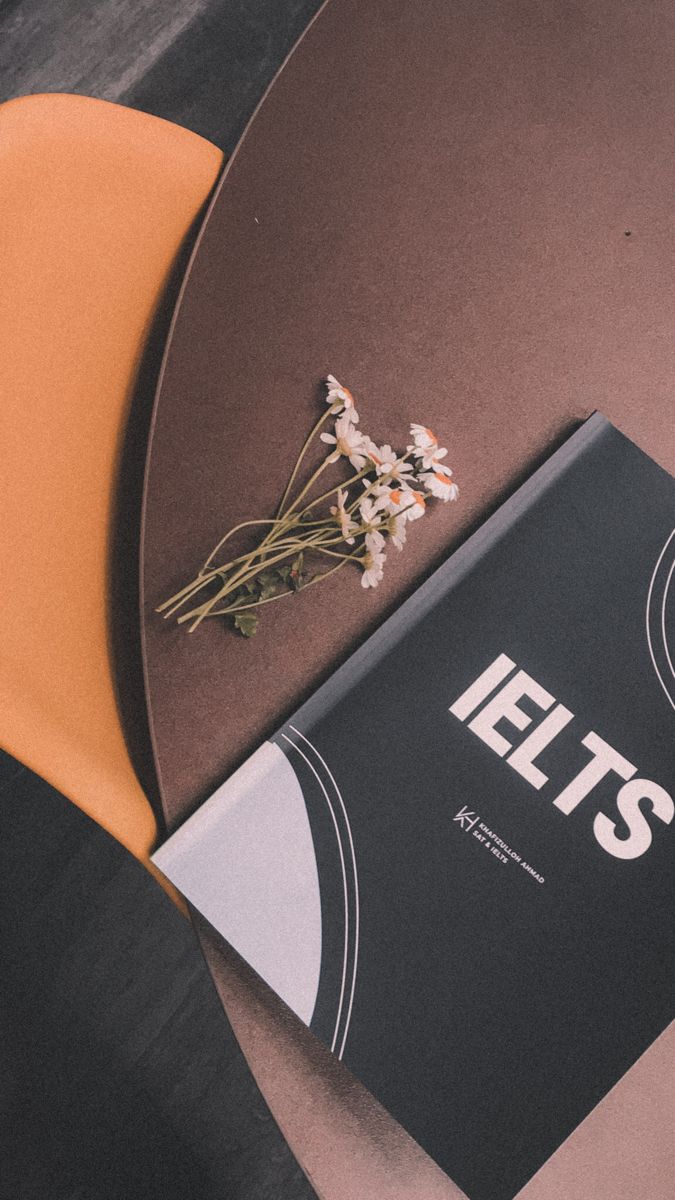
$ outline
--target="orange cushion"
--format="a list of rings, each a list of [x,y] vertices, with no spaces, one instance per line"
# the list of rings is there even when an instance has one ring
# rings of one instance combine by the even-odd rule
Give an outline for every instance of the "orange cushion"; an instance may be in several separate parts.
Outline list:
[[[131,766],[117,712],[108,642],[106,558],[119,448],[139,360],[156,306],[185,234],[208,196],[222,164],[222,152],[202,138],[163,120],[98,100],[57,94],[22,98],[0,105],[0,554],[0,744],[70,798],[144,861],[157,834],[153,814]]]

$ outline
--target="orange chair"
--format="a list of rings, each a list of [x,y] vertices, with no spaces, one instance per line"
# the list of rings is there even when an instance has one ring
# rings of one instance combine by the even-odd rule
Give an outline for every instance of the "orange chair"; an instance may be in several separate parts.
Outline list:
[[[147,865],[156,834],[155,818],[130,761],[116,701],[109,628],[109,549],[122,441],[141,356],[173,264],[223,165],[221,151],[199,136],[163,120],[105,102],[71,95],[49,94],[11,100],[0,107],[0,745],[76,803]]]

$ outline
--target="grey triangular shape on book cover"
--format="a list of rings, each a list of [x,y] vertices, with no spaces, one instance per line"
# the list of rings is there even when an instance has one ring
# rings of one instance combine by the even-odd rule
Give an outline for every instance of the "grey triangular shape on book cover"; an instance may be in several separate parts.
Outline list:
[[[184,827],[185,839],[180,846],[171,839],[152,856],[157,866],[176,881],[176,887],[193,900],[203,915],[306,1024],[310,1024],[317,996],[321,961],[321,911],[317,865],[304,797],[298,779],[284,753],[275,745],[266,741],[199,810],[199,853],[193,858],[189,856],[190,821]]]

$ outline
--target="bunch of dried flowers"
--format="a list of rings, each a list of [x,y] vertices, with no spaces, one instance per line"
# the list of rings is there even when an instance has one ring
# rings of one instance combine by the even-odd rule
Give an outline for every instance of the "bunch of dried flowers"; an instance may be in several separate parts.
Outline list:
[[[156,610],[169,617],[183,610],[176,620],[192,631],[206,618],[227,616],[245,637],[256,633],[261,607],[325,580],[350,563],[360,569],[363,588],[375,588],[382,579],[389,541],[400,551],[406,540],[408,526],[425,514],[429,500],[455,501],[459,490],[446,463],[447,449],[440,447],[434,433],[420,423],[410,425],[411,443],[400,455],[389,444],[379,445],[361,431],[352,393],[331,374],[326,379],[326,409],[320,416],[301,450],[274,518],[245,521],[224,534],[195,577]],[[301,465],[317,435],[329,451],[305,484],[294,493]],[[253,548],[228,560],[229,544],[234,535],[262,527],[266,530]],[[325,471],[342,460],[352,467],[351,476],[316,495]]]

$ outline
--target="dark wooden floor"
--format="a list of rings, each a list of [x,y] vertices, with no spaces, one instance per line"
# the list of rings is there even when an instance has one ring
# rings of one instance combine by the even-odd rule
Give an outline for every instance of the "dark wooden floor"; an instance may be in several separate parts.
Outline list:
[[[270,79],[319,6],[320,0],[179,0],[174,4],[145,0],[0,0],[0,100],[35,91],[74,91],[126,104],[178,122],[211,139],[229,153]]]
[[[6,757],[0,760],[0,945],[3,1010],[0,1196],[5,1200],[134,1200],[278,1200],[312,1195],[266,1108],[219,1005],[190,925],[139,865],[93,823],[39,779]]]
[[[314,1194],[287,1148],[249,1072],[217,999],[190,926],[135,860],[47,784],[0,751],[0,1200],[309,1200]],[[35,91],[76,91],[128,104],[184,124],[230,151],[269,80],[318,5],[318,0],[182,0],[173,6],[152,0],[0,0],[0,100]]]

